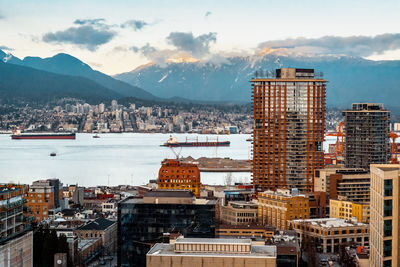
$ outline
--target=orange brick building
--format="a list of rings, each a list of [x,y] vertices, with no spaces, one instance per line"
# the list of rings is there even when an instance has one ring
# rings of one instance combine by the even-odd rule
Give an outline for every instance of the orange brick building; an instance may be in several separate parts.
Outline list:
[[[182,162],[178,159],[165,159],[162,163],[162,165],[159,171],[158,182],[158,189],[183,189],[190,190],[196,197],[200,197],[200,189],[201,185],[200,178],[200,171],[196,163],[187,163]]]
[[[48,218],[53,215],[59,210],[61,210],[61,201],[63,194],[62,189],[62,185],[57,178],[50,180],[41,180],[33,182],[29,189],[26,199],[27,199],[27,206],[30,210],[36,221],[40,222],[41,221]]]

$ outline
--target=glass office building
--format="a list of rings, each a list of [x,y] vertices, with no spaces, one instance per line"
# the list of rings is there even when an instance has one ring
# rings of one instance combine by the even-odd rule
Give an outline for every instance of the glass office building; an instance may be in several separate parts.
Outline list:
[[[122,201],[118,205],[118,266],[145,266],[146,262],[146,254],[150,249],[153,244],[163,242],[166,233],[178,233],[188,237],[200,237],[211,238],[215,237],[215,208],[217,201],[215,200],[195,199],[190,191],[182,190],[157,190],[148,192],[143,198],[128,198]]]

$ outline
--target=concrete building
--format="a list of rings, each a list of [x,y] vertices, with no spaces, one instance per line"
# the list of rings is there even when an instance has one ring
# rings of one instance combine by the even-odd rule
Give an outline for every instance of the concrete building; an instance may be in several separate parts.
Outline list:
[[[232,201],[226,206],[221,206],[221,221],[226,224],[236,225],[245,224],[249,224],[256,223],[257,221],[258,204],[254,202],[238,201]]]
[[[23,216],[23,207],[25,202],[24,197],[28,190],[28,187],[23,185],[16,185],[8,184],[6,185],[0,185],[0,266],[8,267],[19,266],[33,266],[33,235],[30,229],[31,219]]]
[[[192,191],[195,196],[198,197],[200,196],[200,189],[201,185],[200,176],[200,171],[196,163],[187,163],[182,162],[178,159],[165,159],[162,163],[162,165],[159,171],[159,175],[157,181],[159,189],[179,189],[188,190]]]
[[[233,225],[223,224],[217,226],[216,231],[216,237],[224,238],[225,237],[248,238],[260,238],[268,240],[273,238],[275,230],[275,228],[267,226],[251,224],[245,225]]]
[[[276,261],[277,255],[276,246],[259,245],[253,244],[250,239],[223,239],[201,238],[179,238],[172,244],[166,244],[158,243],[146,254],[146,267],[172,266],[176,267],[185,266],[199,267],[204,266],[222,267],[225,266],[243,266],[254,267],[258,266],[273,267],[277,266]]]
[[[303,246],[308,246],[307,242],[312,239],[317,249],[317,252],[324,253],[338,253],[340,245],[346,243],[353,243],[362,246],[369,246],[369,225],[363,223],[334,218],[323,218],[321,219],[294,220],[289,222],[291,226],[298,234],[300,239],[300,243],[304,242]]]
[[[27,194],[27,207],[31,209],[32,214],[37,222],[39,222],[52,216],[57,212],[61,210],[61,202],[63,195],[62,185],[58,179],[50,179],[46,180],[41,180],[33,182],[29,189],[29,191]]]
[[[282,68],[276,70],[276,77],[257,77],[252,80],[253,114],[254,121],[253,140],[253,183],[255,188],[262,191],[271,190],[282,187],[297,188],[302,192],[311,192],[314,186],[313,171],[324,167],[324,155],[322,147],[324,136],[325,90],[325,80],[316,77],[313,69]]]
[[[258,194],[258,222],[264,225],[268,225],[273,226],[281,230],[289,230],[289,220],[298,219],[309,219],[309,199],[307,196],[294,193],[289,190],[279,189],[276,191],[266,191]]]
[[[103,251],[105,255],[110,255],[116,253],[117,243],[117,222],[108,220],[103,218],[99,218],[95,220],[77,228],[74,232],[75,235],[82,239],[86,239],[101,238],[102,244],[104,251]]]
[[[358,203],[346,200],[346,198],[341,198],[337,199],[330,199],[329,210],[330,211],[329,216],[331,218],[339,218],[343,219],[350,220],[354,218],[359,222],[368,223],[370,216],[370,208],[369,204]]]
[[[371,163],[383,164],[388,163],[390,155],[390,145],[389,141],[390,125],[390,112],[384,109],[383,104],[367,103],[356,103],[352,105],[352,109],[343,111],[345,126],[345,164],[347,168],[361,168],[369,170],[369,167]]]
[[[327,192],[327,199],[337,199],[340,197],[345,197],[350,201],[364,204],[369,203],[370,199],[370,175],[368,170],[363,169],[345,168],[342,166],[337,166],[335,167],[327,168],[316,170],[315,175],[315,188],[314,188],[316,192]]]
[[[118,203],[118,265],[127,266],[144,266],[146,263],[146,254],[150,249],[152,245],[163,240],[164,233],[179,233],[189,237],[200,237],[215,238],[215,223],[217,200],[196,199],[191,191],[185,190],[159,190],[148,191],[143,198],[135,198],[131,197],[123,200]]]
[[[400,185],[400,165],[396,164],[371,164],[371,215],[370,222],[371,234],[370,257],[370,267],[392,267],[400,265],[399,243],[400,233],[399,217],[400,215],[399,209]]]

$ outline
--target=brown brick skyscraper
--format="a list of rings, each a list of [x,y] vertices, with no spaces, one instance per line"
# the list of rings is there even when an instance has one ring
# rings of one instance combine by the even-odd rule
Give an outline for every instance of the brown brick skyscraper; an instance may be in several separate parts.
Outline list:
[[[276,70],[276,78],[256,78],[252,80],[253,114],[254,119],[253,142],[253,184],[257,190],[276,189],[280,187],[298,188],[302,192],[312,192],[314,183],[313,175],[314,169],[324,168],[322,143],[324,139],[325,88],[325,80],[315,78],[313,69],[282,68]]]

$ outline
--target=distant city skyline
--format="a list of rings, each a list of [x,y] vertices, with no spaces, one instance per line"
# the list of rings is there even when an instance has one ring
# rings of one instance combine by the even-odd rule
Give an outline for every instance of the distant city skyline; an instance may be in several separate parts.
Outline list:
[[[82,60],[93,68],[109,74],[125,72],[152,61],[161,64],[167,61],[179,62],[200,60],[218,62],[224,62],[225,57],[235,55],[246,56],[262,53],[299,54],[329,54],[359,56],[375,60],[389,60],[400,59],[400,33],[398,33],[400,1],[354,1],[350,2],[342,1],[327,2],[309,1],[300,2],[292,1],[267,3],[263,1],[244,2],[240,1],[139,1],[64,1],[16,1],[4,0],[0,9],[0,27],[2,31],[0,49],[21,58],[28,56],[50,57],[58,53],[68,53]]]

